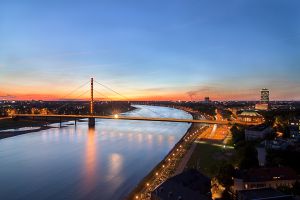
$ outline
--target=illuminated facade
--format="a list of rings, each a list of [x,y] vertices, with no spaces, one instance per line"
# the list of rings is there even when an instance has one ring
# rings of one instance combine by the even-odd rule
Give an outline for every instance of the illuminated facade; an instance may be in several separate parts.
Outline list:
[[[258,113],[254,111],[243,111],[242,113],[238,115],[238,120],[244,122],[250,122],[248,123],[256,122],[260,123],[264,122],[264,120],[263,116],[262,116]]]
[[[261,97],[260,102],[255,105],[255,109],[258,110],[268,110],[269,108],[269,90],[265,88],[264,88],[260,91],[261,93]]]
[[[269,108],[269,104],[267,103],[258,103],[255,105],[255,109],[258,110],[268,110]]]
[[[269,102],[269,90],[265,88],[264,87],[261,91],[261,103],[264,104],[268,104]]]

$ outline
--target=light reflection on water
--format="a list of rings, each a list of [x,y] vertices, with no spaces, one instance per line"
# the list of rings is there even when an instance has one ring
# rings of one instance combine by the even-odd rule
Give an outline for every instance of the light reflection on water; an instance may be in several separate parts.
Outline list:
[[[84,188],[87,190],[89,190],[95,187],[96,179],[96,169],[97,161],[96,163],[97,155],[97,144],[95,140],[95,129],[93,128],[89,128],[87,136],[85,151],[84,164],[85,162],[84,172],[85,176],[84,177]]]
[[[55,128],[33,133],[26,134],[15,137],[0,140],[0,199],[113,199],[122,199],[156,164],[160,162],[169,151],[188,129],[189,125],[182,123],[109,120],[96,120],[96,129],[88,129],[87,122],[78,122],[76,126],[69,126],[62,128]],[[192,118],[189,114],[178,110],[160,107],[151,107],[139,106],[139,108],[125,115],[133,115],[155,117],[154,111],[167,117],[186,118]]]

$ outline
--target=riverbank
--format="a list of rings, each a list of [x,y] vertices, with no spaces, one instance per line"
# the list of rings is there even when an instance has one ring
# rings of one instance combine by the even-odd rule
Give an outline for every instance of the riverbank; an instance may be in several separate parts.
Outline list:
[[[42,127],[35,129],[20,131],[6,131],[0,132],[0,139],[2,139],[16,136],[24,134],[36,132],[49,129],[54,128],[54,127],[49,126],[45,126],[43,127]]]
[[[7,137],[12,137],[24,134],[36,132],[53,128],[52,124],[59,123],[60,121],[61,120],[52,119],[48,119],[47,122],[38,120],[26,119],[21,119],[15,120],[11,118],[7,118],[0,121],[0,139],[9,138]],[[65,120],[61,122],[67,122],[69,121]]]

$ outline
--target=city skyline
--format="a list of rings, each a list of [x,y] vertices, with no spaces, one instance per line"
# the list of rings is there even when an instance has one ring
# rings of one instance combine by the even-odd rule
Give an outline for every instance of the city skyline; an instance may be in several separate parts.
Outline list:
[[[32,100],[57,100],[92,77],[114,89],[132,100],[203,100],[206,95],[213,100],[260,100],[259,90],[267,87],[270,91],[270,100],[300,100],[300,81],[298,77],[300,70],[300,22],[299,1],[255,1],[208,2],[200,1],[183,2],[179,1],[140,1],[124,2],[120,1],[110,2],[105,1],[84,3],[83,1],[54,1],[43,3],[36,1],[0,1],[0,44],[0,99]],[[119,99],[104,88],[97,88],[106,95],[117,100]]]

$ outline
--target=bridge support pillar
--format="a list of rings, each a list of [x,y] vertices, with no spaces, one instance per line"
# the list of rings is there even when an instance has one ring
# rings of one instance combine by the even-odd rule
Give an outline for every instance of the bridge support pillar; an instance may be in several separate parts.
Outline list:
[[[89,122],[88,125],[89,123],[89,128],[94,128],[95,126],[95,118],[89,118]]]

